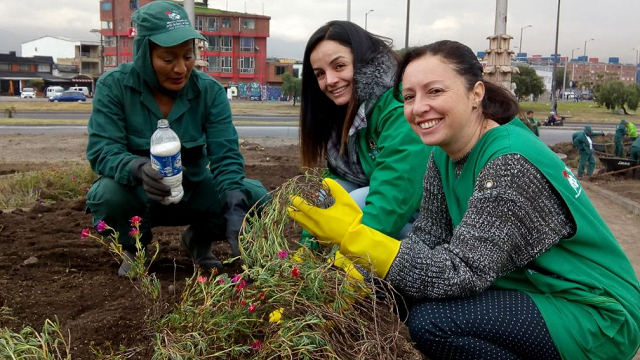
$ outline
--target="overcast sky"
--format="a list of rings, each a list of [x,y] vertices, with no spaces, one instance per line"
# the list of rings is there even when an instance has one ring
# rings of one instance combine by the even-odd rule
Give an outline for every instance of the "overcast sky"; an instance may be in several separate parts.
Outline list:
[[[558,52],[564,56],[570,56],[573,48],[575,57],[584,53],[584,41],[594,39],[587,42],[587,55],[605,61],[610,57],[619,57],[622,63],[635,63],[640,45],[640,0],[610,0],[605,2],[592,0],[561,0]],[[0,53],[20,52],[20,44],[44,36],[62,36],[78,40],[99,40],[99,36],[88,31],[100,27],[99,12],[99,0],[0,0]],[[307,39],[316,29],[329,20],[347,18],[347,0],[209,0],[209,7],[271,16],[270,35],[268,42],[268,56],[301,59]],[[494,33],[496,0],[412,0],[410,9],[409,46],[421,45],[444,39],[457,40],[471,47],[476,52],[488,49],[488,37]],[[513,37],[511,46],[519,46],[521,29],[529,24],[533,27],[523,29],[522,50],[530,55],[548,56],[554,52],[558,0],[510,0],[508,6],[507,33]],[[365,27],[365,15],[369,10],[367,25],[369,31],[392,38],[396,48],[404,48],[406,24],[406,0],[351,0],[351,21]]]

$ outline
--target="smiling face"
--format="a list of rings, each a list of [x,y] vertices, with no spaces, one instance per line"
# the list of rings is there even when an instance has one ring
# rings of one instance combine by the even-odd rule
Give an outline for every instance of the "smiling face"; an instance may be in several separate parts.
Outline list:
[[[195,59],[193,45],[193,40],[189,40],[172,47],[162,47],[155,44],[151,43],[151,59],[153,67],[156,73],[159,84],[164,88],[171,91],[179,91],[186,85],[192,70],[195,64]]]
[[[477,82],[472,90],[468,90],[463,78],[447,63],[439,56],[427,55],[414,60],[406,66],[402,79],[402,94],[404,101],[404,113],[412,128],[420,137],[425,144],[439,146],[453,158],[465,153],[473,147],[477,141],[482,119],[481,101],[484,94],[484,86],[482,82]]]
[[[353,55],[350,48],[344,46],[335,41],[329,40],[324,40],[317,45],[310,55],[310,62],[317,80],[320,88],[325,94],[330,99],[337,105],[346,105],[349,101],[353,93],[353,76],[354,72],[353,65]]]

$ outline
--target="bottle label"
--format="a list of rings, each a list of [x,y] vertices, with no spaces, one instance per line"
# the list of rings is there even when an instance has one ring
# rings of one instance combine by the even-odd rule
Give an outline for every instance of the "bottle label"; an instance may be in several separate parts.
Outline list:
[[[182,172],[181,157],[181,153],[179,152],[175,154],[170,156],[160,156],[151,154],[151,163],[153,168],[157,170],[165,177],[171,177],[179,174]]]

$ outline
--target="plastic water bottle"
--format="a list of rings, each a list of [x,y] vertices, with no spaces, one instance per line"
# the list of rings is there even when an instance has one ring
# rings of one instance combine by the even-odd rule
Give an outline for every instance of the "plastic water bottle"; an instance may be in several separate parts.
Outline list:
[[[159,119],[157,125],[157,129],[152,135],[150,144],[151,166],[164,176],[162,182],[171,188],[171,196],[166,197],[161,203],[165,205],[180,202],[184,194],[182,184],[181,145],[180,139],[177,135],[169,126],[168,120],[164,119]]]

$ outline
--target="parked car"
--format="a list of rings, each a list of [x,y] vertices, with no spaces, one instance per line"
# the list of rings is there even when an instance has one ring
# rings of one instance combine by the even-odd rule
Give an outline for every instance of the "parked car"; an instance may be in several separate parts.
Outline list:
[[[20,93],[21,98],[34,98],[36,97],[36,93],[34,88],[33,88],[26,87],[22,89],[21,94]]]
[[[58,95],[62,94],[65,90],[63,87],[59,86],[51,86],[47,88],[45,92],[46,97],[50,99],[51,98]]]
[[[75,91],[67,90],[62,93],[62,94],[54,96],[49,99],[49,102],[82,102],[86,101],[86,98],[81,91]]]

